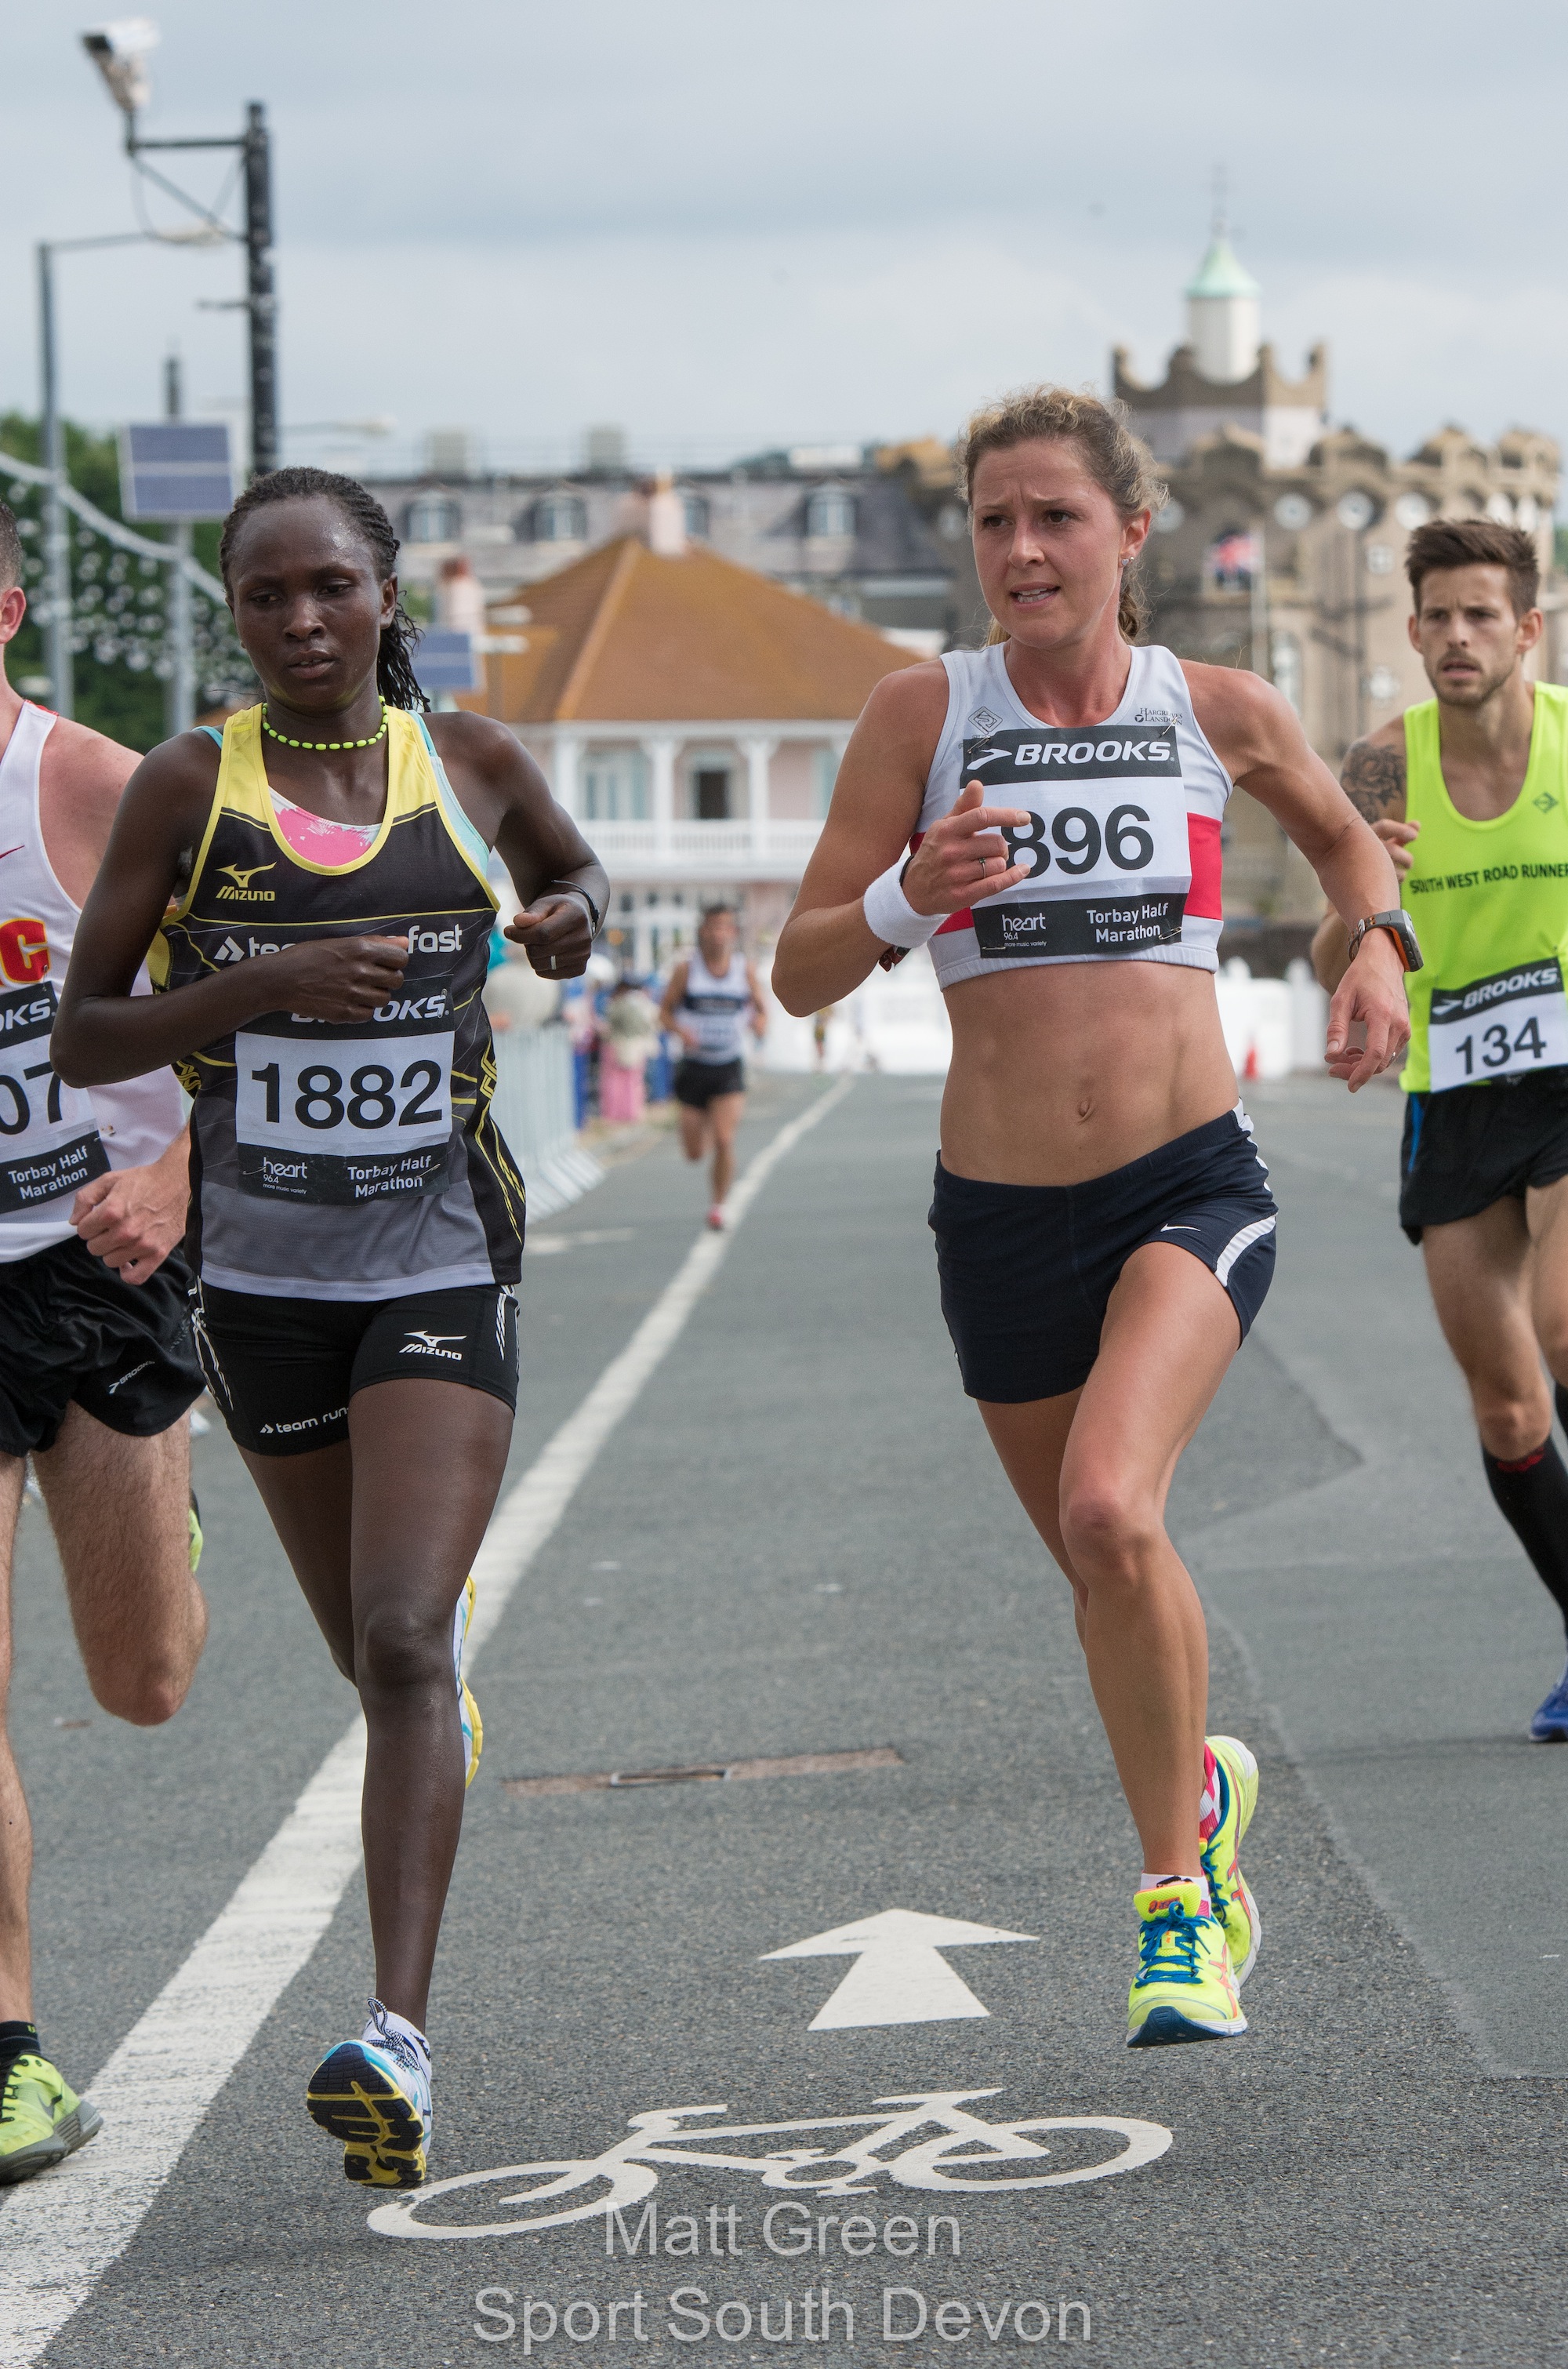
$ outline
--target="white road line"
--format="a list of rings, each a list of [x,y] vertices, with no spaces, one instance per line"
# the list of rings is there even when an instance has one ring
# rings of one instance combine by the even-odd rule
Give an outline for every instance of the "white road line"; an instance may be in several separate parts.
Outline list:
[[[334,1748],[216,1919],[88,2088],[106,2122],[102,2134],[63,2166],[10,2192],[0,2206],[0,2369],[29,2369],[127,2246],[221,2089],[285,1989],[310,1959],[360,1861],[359,1814],[365,1745],[361,1721]],[[703,1234],[622,1351],[498,1508],[475,1567],[478,1597],[468,1640],[471,1653],[495,1630],[513,1590],[550,1536],[609,1436],[673,1344],[728,1251],[734,1231]],[[739,1226],[773,1170],[851,1091],[847,1076],[778,1133],[750,1162],[729,1201],[732,1229]]]

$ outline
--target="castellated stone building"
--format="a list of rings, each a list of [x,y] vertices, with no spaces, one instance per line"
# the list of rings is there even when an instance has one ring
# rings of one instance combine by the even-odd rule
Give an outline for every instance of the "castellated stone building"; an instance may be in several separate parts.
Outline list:
[[[1449,424],[1403,459],[1347,427],[1330,427],[1327,349],[1316,347],[1299,381],[1284,377],[1259,332],[1259,291],[1220,229],[1187,292],[1189,340],[1173,353],[1160,385],[1140,383],[1122,349],[1113,355],[1113,385],[1171,490],[1144,557],[1144,584],[1152,612],[1148,635],[1189,658],[1248,667],[1271,678],[1299,713],[1311,743],[1336,771],[1351,741],[1431,692],[1405,630],[1411,602],[1402,563],[1410,532],[1432,517],[1489,516],[1532,532],[1540,552],[1548,626],[1537,670],[1545,680],[1568,681],[1568,593],[1552,573],[1552,514],[1560,476],[1560,449],[1549,436],[1516,428],[1490,447]],[[1321,894],[1310,870],[1257,804],[1242,796],[1232,802],[1226,855],[1226,915],[1235,921],[1305,922],[1321,911]]]

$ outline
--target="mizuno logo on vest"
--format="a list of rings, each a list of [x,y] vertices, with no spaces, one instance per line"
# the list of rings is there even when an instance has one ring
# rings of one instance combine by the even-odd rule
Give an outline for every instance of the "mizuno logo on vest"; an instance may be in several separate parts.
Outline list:
[[[255,889],[248,885],[258,874],[275,869],[275,862],[248,867],[227,865],[221,867],[222,874],[232,885],[220,887],[217,892],[218,900],[276,901],[276,891],[269,889]]]

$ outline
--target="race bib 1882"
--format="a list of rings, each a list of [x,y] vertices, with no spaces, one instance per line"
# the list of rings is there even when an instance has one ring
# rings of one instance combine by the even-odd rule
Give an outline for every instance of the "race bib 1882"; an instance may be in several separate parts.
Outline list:
[[[448,1181],[452,1131],[452,1031],[314,1041],[243,1030],[236,1036],[236,1144],[241,1190],[263,1197],[339,1204],[439,1192]]]
[[[1027,865],[1027,877],[1002,896],[977,903],[973,917],[981,956],[1001,960],[1123,954],[1179,940],[1191,875],[1185,798],[1175,738],[1169,727],[1119,727],[1086,732],[1053,727],[1000,731],[980,741],[966,741],[961,780],[983,783],[988,805],[1028,808],[1027,824],[1004,829],[1011,864]]]
[[[58,1005],[52,983],[47,979],[0,995],[0,1218],[29,1210],[78,1190],[92,1178],[107,1173],[109,1163],[86,1092],[65,1086],[49,1060],[49,1039]]]
[[[1468,1084],[1568,1064],[1568,1007],[1559,959],[1549,956],[1454,990],[1434,989],[1430,1009],[1429,1048],[1432,1091],[1439,1093]]]

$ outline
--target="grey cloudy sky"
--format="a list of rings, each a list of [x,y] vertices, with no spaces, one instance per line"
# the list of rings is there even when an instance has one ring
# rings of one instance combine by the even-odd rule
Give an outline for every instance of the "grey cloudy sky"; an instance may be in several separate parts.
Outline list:
[[[1568,117],[1568,10],[1530,0],[1496,17],[1443,0],[1417,11],[1382,0],[1090,6],[1056,0],[138,0],[162,25],[149,132],[224,131],[251,97],[266,100],[275,130],[283,416],[292,425],[395,414],[394,455],[438,423],[473,426],[498,464],[568,455],[589,420],[624,422],[639,456],[716,459],[770,443],[950,433],[967,407],[1000,386],[1039,376],[1102,382],[1113,342],[1155,376],[1181,328],[1180,290],[1203,248],[1214,164],[1228,165],[1240,252],[1265,288],[1265,329],[1288,370],[1319,337],[1331,342],[1334,414],[1402,450],[1449,417],[1489,437],[1517,421],[1568,438],[1568,344],[1560,126]],[[136,219],[113,112],[75,39],[92,15],[67,0],[36,0],[0,33],[5,143],[0,405],[36,406],[31,243],[124,228]],[[240,317],[196,308],[238,288],[238,257],[134,247],[61,262],[64,399],[75,414],[104,422],[155,409],[159,357],[175,341],[185,353],[193,407],[242,392]],[[293,441],[292,457],[318,456],[328,439]]]

